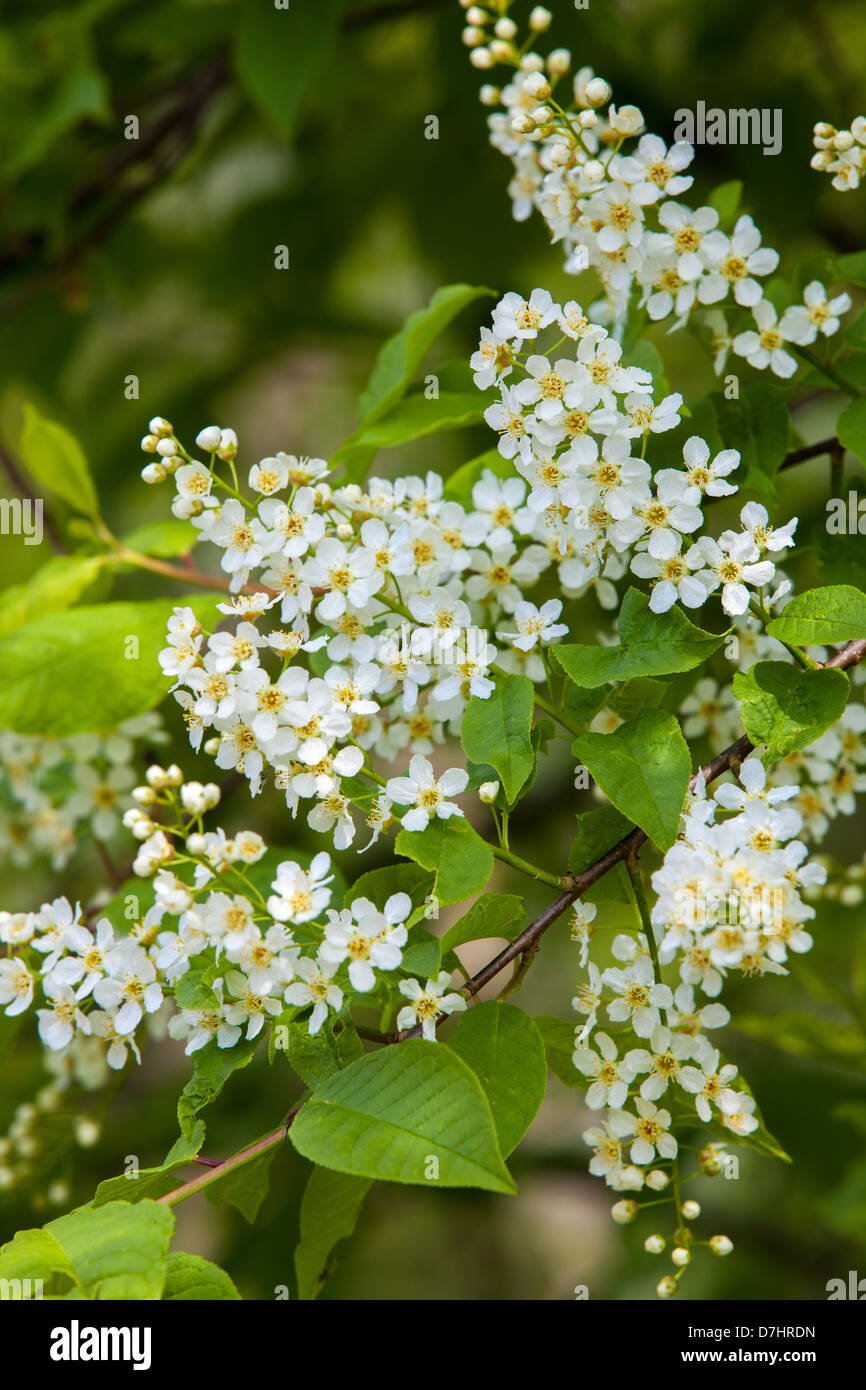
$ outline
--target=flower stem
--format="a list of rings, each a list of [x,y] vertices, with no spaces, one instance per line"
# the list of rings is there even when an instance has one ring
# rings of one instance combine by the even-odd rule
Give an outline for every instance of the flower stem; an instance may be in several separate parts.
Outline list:
[[[830,364],[823,361],[807,347],[795,346],[795,353],[812,366],[842,391],[854,399],[858,398],[859,393],[855,387],[841,376]]]
[[[562,878],[549,873],[501,846],[490,845],[490,849],[496,858],[534,879],[544,882],[553,887],[562,888],[567,886],[566,880]]]

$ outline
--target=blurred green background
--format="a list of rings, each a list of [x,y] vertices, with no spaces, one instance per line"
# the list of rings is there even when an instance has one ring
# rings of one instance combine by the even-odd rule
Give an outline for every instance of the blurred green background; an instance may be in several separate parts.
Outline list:
[[[115,533],[165,514],[166,495],[140,483],[138,442],[151,415],[165,414],[186,440],[207,422],[237,428],[245,465],[274,450],[328,456],[354,424],[354,403],[382,340],[440,284],[462,281],[527,292],[538,283],[567,298],[573,290],[538,218],[517,226],[510,217],[507,162],[487,144],[479,74],[468,65],[457,3],[293,0],[287,14],[267,0],[168,0],[143,6],[128,0],[85,0],[59,5],[9,0],[0,9],[0,339],[0,443],[14,468],[23,398],[79,436],[98,480],[107,521]],[[639,104],[651,129],[670,139],[675,109],[695,105],[782,107],[785,133],[778,158],[749,147],[700,149],[691,203],[731,177],[745,180],[745,204],[787,267],[806,252],[862,248],[864,193],[841,197],[808,168],[815,119],[844,125],[865,108],[866,11],[858,4],[731,0],[721,9],[674,0],[592,0],[585,12],[555,0],[552,40],[611,80],[616,100]],[[587,1283],[592,1298],[649,1298],[666,1265],[639,1248],[652,1227],[614,1228],[605,1187],[587,1176],[580,1095],[552,1077],[544,1109],[515,1157],[518,1199],[377,1185],[325,1298],[560,1299]],[[724,1045],[752,1082],[770,1128],[795,1160],[792,1167],[745,1154],[737,1182],[701,1183],[705,1234],[727,1231],[739,1248],[729,1260],[698,1259],[686,1283],[690,1297],[823,1298],[826,1281],[866,1262],[866,1042],[845,1061],[792,1029],[783,1050],[730,1030]],[[175,1044],[156,1043],[108,1110],[100,1095],[85,1103],[105,1124],[95,1149],[70,1145],[72,1115],[61,1113],[33,1161],[35,1208],[21,1191],[0,1195],[0,1238],[54,1215],[44,1195],[58,1176],[69,1182],[74,1206],[135,1153],[143,1166],[159,1162],[176,1135],[175,1102],[189,1069]],[[275,1286],[291,1283],[298,1205],[307,1169],[288,1144],[273,1162],[271,1190],[253,1229],[232,1209],[195,1200],[179,1208],[176,1248],[198,1251],[226,1266],[246,1297],[272,1298]],[[789,981],[741,981],[725,994],[733,1013],[800,1008],[838,1019],[832,1000],[808,994],[808,971],[832,973],[846,986],[864,909],[822,908],[815,951]],[[259,1058],[233,1081],[210,1117],[207,1153],[224,1157],[277,1123],[296,1095],[288,1067]],[[570,763],[549,766],[523,807],[512,836],[530,858],[565,861],[574,830]],[[561,922],[549,935],[519,1001],[527,1009],[571,1019],[577,951]],[[62,877],[41,869],[4,872],[3,907],[28,908],[61,891],[86,899],[100,883],[97,857],[85,842]],[[471,428],[390,451],[378,471],[450,470],[490,446],[487,430]],[[0,1104],[0,1131],[41,1082],[38,1049],[17,1039],[9,1049]],[[280,845],[309,845],[311,836],[267,794],[253,807],[235,798],[227,822],[254,826]],[[712,387],[711,363],[683,339],[657,337],[670,379],[689,401]],[[806,526],[824,511],[826,463],[789,474],[791,505]],[[0,586],[22,582],[50,553],[9,536],[0,544]],[[485,311],[464,313],[440,351],[450,359],[470,352]],[[807,441],[827,432],[826,406],[819,396],[796,421]],[[862,855],[862,837],[848,820],[830,842],[844,860]],[[115,596],[172,592],[164,580],[120,577]],[[173,706],[166,712],[174,757],[191,762]],[[498,868],[491,888],[525,891]],[[277,245],[289,247],[290,269],[274,269]],[[485,942],[466,963],[478,965],[496,950]],[[439,139],[424,138],[428,115],[439,118]],[[129,375],[139,378],[139,399],[124,395]],[[124,139],[131,115],[139,118],[138,140]],[[600,921],[612,924],[621,908],[600,908]],[[546,890],[526,904],[544,907]]]

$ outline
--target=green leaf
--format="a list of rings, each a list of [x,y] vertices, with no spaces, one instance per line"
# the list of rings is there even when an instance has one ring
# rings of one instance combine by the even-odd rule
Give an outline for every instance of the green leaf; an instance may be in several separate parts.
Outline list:
[[[94,1208],[115,1200],[132,1203],[147,1199],[154,1200],[165,1195],[180,1185],[177,1175],[177,1169],[188,1165],[188,1159],[182,1158],[173,1163],[130,1172],[104,1180],[98,1184],[95,1194],[89,1205]]]
[[[443,955],[470,941],[498,937],[510,941],[518,934],[524,923],[526,914],[524,900],[517,895],[507,894],[485,894],[442,936],[440,944]]]
[[[709,194],[708,204],[718,213],[720,229],[726,230],[733,227],[742,198],[743,184],[741,180],[731,180],[716,186]]]
[[[369,1179],[314,1166],[304,1190],[300,1210],[300,1239],[294,1254],[299,1299],[306,1301],[315,1299],[332,1273],[335,1263],[333,1252],[337,1244],[353,1234],[364,1199],[373,1181]]]
[[[866,252],[857,252],[839,257],[837,263],[840,274],[848,281],[857,285],[866,286]]]
[[[494,291],[487,288],[458,283],[437,289],[426,307],[411,314],[399,331],[382,346],[368,382],[359,402],[359,425],[365,428],[371,426],[389,412],[405,394],[430,348],[462,310],[480,298],[493,296]]]
[[[178,978],[175,988],[175,998],[179,1007],[191,1010],[201,1010],[219,1008],[219,1002],[206,976],[210,971],[204,969],[190,970]]]
[[[262,1203],[268,1194],[270,1181],[269,1170],[277,1151],[275,1147],[270,1147],[250,1162],[231,1170],[223,1177],[218,1177],[207,1186],[205,1196],[212,1205],[217,1206],[224,1201],[239,1210],[249,1224],[254,1224]]]
[[[576,685],[593,689],[613,680],[624,680],[640,676],[654,676],[689,670],[700,665],[723,644],[726,637],[706,632],[694,625],[677,606],[660,615],[651,611],[648,596],[631,587],[624,598],[619,619],[620,645],[607,647],[573,644],[558,644],[551,649],[554,660]]]
[[[395,853],[412,860],[435,873],[436,877],[433,891],[440,904],[456,903],[481,892],[490,876],[493,866],[492,850],[463,817],[452,817],[446,820],[433,820],[424,831],[416,832],[400,830],[395,841]]]
[[[587,869],[634,830],[635,824],[612,806],[601,806],[577,816],[578,824],[578,835],[569,852],[568,869],[577,874]],[[587,900],[607,902],[615,901],[632,903],[633,893],[627,872],[622,864],[617,864],[583,895]]]
[[[855,400],[842,411],[837,420],[836,432],[841,444],[863,462],[866,458],[866,397],[862,396]]]
[[[24,734],[50,734],[54,736],[116,727],[120,722],[151,709],[165,696],[169,682],[160,669],[156,657],[165,644],[166,625],[175,603],[161,599],[142,603],[111,603],[45,616],[0,640],[0,726]],[[210,595],[194,595],[183,598],[202,619],[216,612],[216,599]]]
[[[19,448],[22,460],[31,476],[39,487],[69,503],[73,508],[90,516],[97,516],[99,511],[96,493],[85,455],[76,438],[59,423],[46,419],[29,402],[23,405],[24,421]]]
[[[507,1157],[521,1140],[531,1124],[544,1098],[547,1076],[547,1065],[543,1041],[533,1021],[523,1010],[497,1000],[490,1000],[472,1007],[462,1017],[447,1043],[472,1069],[478,1077],[489,1100],[502,1154]]]
[[[534,1016],[534,1022],[544,1044],[549,1068],[568,1089],[586,1089],[586,1080],[574,1065],[572,1058],[575,1050],[575,1023],[549,1016]]]
[[[576,740],[573,747],[597,784],[616,808],[642,828],[660,848],[667,851],[677,837],[681,812],[691,774],[691,757],[675,716],[650,709],[608,734],[585,733]]]
[[[318,85],[318,79],[335,44],[340,10],[339,0],[316,0],[315,5],[295,3],[289,7],[277,9],[271,0],[248,0],[244,6],[235,49],[235,67],[240,84],[251,100],[274,125],[285,139],[293,133],[299,108],[308,89]]]
[[[737,449],[741,455],[741,469],[745,470],[745,476],[739,472],[737,476],[741,486],[749,489],[769,501],[776,500],[774,477],[788,450],[790,426],[787,404],[789,391],[765,382],[752,382],[742,390],[739,400],[724,401],[724,410],[719,406],[726,447]]]
[[[441,942],[420,922],[410,930],[407,944],[403,951],[400,970],[403,974],[435,979],[441,968]]]
[[[163,558],[169,558],[184,554],[191,550],[201,538],[201,534],[189,521],[176,518],[169,518],[164,520],[147,523],[135,528],[121,538],[121,544],[125,547],[140,553]]]
[[[105,561],[99,556],[59,555],[51,558],[25,582],[4,590],[0,596],[0,637],[6,636],[43,616],[67,610],[74,604],[96,579]]]
[[[474,696],[469,699],[461,727],[461,740],[468,758],[472,761],[489,765],[498,773],[507,801],[512,804],[534,768],[534,755],[530,737],[534,700],[533,683],[524,675],[501,676],[497,675],[494,688],[487,700]]]
[[[432,1183],[446,1187],[475,1187],[508,1194],[517,1191],[501,1157],[489,1102],[473,1071],[446,1046],[416,1038],[365,1056],[325,1082],[299,1112],[288,1133],[299,1153],[317,1164],[360,1176],[421,1185]]]
[[[317,1034],[310,1035],[307,1021],[293,1021],[288,1024],[286,1055],[290,1065],[310,1090],[315,1090],[318,1086],[363,1055],[363,1047],[356,1031],[350,1021],[340,1017],[325,1023]]]
[[[850,640],[866,638],[866,593],[850,585],[834,585],[807,591],[792,598],[779,616],[768,623],[766,630],[770,636],[789,643],[808,646],[842,643]]]
[[[374,902],[377,907],[383,908],[387,900],[396,893],[405,892],[416,907],[425,901],[433,886],[433,875],[418,864],[407,863],[387,865],[364,873],[346,890],[343,905],[348,908],[356,898],[364,897]]]
[[[839,719],[846,706],[850,684],[844,673],[837,670],[801,670],[782,662],[758,662],[747,672],[737,672],[733,679],[733,693],[740,702],[743,727],[754,745],[767,745],[767,761],[774,761],[810,744]]]
[[[167,1259],[165,1281],[162,1297],[164,1301],[218,1301],[239,1300],[240,1296],[230,1276],[217,1265],[197,1255],[179,1252],[170,1252]]]
[[[169,1244],[174,1230],[174,1216],[168,1207],[149,1200],[134,1204],[117,1201],[96,1208],[82,1207],[51,1222],[42,1229],[19,1232],[11,1242],[0,1249],[0,1278],[43,1278],[48,1292],[62,1294],[67,1290],[54,1279],[55,1274],[70,1278],[82,1298],[105,1300],[156,1300],[162,1295]]]
[[[196,1147],[190,1152],[176,1144],[166,1159],[166,1165],[176,1160],[182,1155],[192,1157],[202,1145],[206,1132],[204,1122],[198,1117],[200,1111],[209,1105],[218,1097],[226,1083],[233,1074],[249,1064],[257,1047],[258,1038],[251,1041],[241,1040],[230,1048],[220,1049],[214,1039],[192,1054],[193,1076],[184,1088],[178,1103],[178,1118],[183,1139]]]
[[[442,391],[438,396],[428,399],[422,394],[413,394],[395,405],[384,418],[362,429],[353,444],[365,448],[372,447],[376,449],[395,446],[432,434],[479,422],[490,401],[480,390],[470,393]],[[342,462],[336,455],[331,463]]]

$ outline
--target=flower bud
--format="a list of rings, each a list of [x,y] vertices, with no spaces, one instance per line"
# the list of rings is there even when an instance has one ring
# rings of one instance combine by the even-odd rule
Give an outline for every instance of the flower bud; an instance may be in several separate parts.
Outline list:
[[[94,1121],[87,1117],[79,1117],[75,1123],[74,1129],[75,1139],[78,1145],[83,1148],[93,1147],[97,1142],[101,1134],[100,1126]]]
[[[155,416],[150,421],[148,427],[150,433],[159,437],[166,437],[173,435],[173,427],[171,423],[163,417]]]
[[[678,1286],[676,1278],[671,1275],[666,1275],[657,1283],[656,1292],[660,1298],[669,1298],[673,1296],[677,1293]]]
[[[564,75],[570,67],[571,63],[571,54],[569,50],[564,48],[559,48],[554,50],[548,55],[547,62],[547,70],[550,75],[555,77]]]
[[[209,757],[215,757],[219,751],[221,740],[220,736],[215,736],[206,740],[203,745],[203,750]]]
[[[655,1169],[649,1172],[646,1176],[646,1185],[655,1191],[663,1191],[668,1185],[670,1180],[668,1175],[663,1170]]]
[[[351,522],[343,521],[337,525],[336,532],[338,539],[345,542],[351,540],[354,535],[354,528]]]
[[[141,805],[151,805],[157,800],[157,794],[152,785],[134,787],[131,793],[132,798]]]
[[[494,803],[499,792],[499,781],[490,781],[484,783],[480,786],[478,791],[479,797],[483,804],[490,805]]]
[[[186,844],[186,848],[189,854],[193,856],[200,857],[204,855],[207,843],[204,835],[199,833],[195,833],[187,837]]]
[[[195,443],[204,451],[210,453],[214,452],[220,445],[222,432],[220,427],[212,425],[204,428],[197,434]]]
[[[695,1220],[700,1216],[701,1210],[700,1204],[696,1201],[691,1199],[683,1202],[681,1207],[683,1218],[689,1221]]]
[[[595,111],[587,110],[580,113],[578,119],[578,123],[582,130],[587,130],[595,128],[598,124],[598,117]]]
[[[615,1203],[611,1210],[611,1215],[614,1221],[618,1224],[628,1224],[633,1221],[638,1214],[639,1210],[638,1204],[633,1199],[625,1199]]]
[[[599,108],[608,102],[612,94],[612,90],[609,83],[601,77],[595,77],[588,82],[585,89],[585,99],[592,108]]]
[[[697,1162],[702,1173],[707,1176],[718,1176],[722,1173],[726,1153],[723,1146],[711,1143],[697,1153]]]
[[[484,43],[486,37],[483,31],[476,25],[471,24],[463,29],[461,36],[462,41],[468,48],[474,48]]]
[[[219,458],[223,461],[233,460],[237,452],[238,443],[237,436],[234,430],[230,429],[223,429],[221,432],[219,448],[217,452]]]
[[[690,1263],[691,1259],[691,1255],[689,1250],[682,1246],[677,1246],[672,1250],[671,1255],[672,1262],[679,1267],[684,1267]]]
[[[535,6],[530,14],[528,21],[530,29],[538,33],[542,32],[549,28],[553,18],[552,12],[548,9],[542,6]]]
[[[503,17],[498,20],[494,27],[494,31],[497,37],[502,40],[513,40],[517,33],[517,25],[513,20],[507,17]]]
[[[833,145],[836,150],[841,151],[847,151],[854,145],[854,138],[852,134],[849,130],[838,131],[833,138]]]
[[[711,1237],[708,1243],[711,1251],[718,1256],[725,1256],[731,1253],[734,1247],[732,1241],[725,1235],[721,1234]]]
[[[150,787],[156,790],[162,790],[167,786],[166,771],[160,765],[154,764],[147,769],[145,776]]]
[[[172,763],[165,771],[166,785],[172,787],[178,787],[182,784],[184,779],[182,770],[176,763]]]
[[[535,98],[540,102],[545,101],[551,94],[550,84],[542,72],[534,72],[529,75],[524,84],[523,89],[527,95]]]
[[[666,1242],[664,1238],[659,1234],[653,1234],[646,1238],[644,1242],[644,1248],[648,1254],[659,1254],[664,1251]]]
[[[481,103],[486,106],[492,107],[499,103],[501,94],[499,88],[492,84],[485,84],[480,89],[479,96]]]
[[[472,5],[467,11],[466,17],[469,25],[477,26],[482,25],[489,19],[489,15],[480,7],[476,5]]]
[[[147,434],[142,439],[140,443],[141,450],[148,453],[154,453],[159,442],[157,437],[152,434]]]
[[[588,183],[597,183],[603,180],[605,176],[605,168],[601,161],[595,159],[591,159],[581,166],[581,174],[584,180]]]
[[[149,485],[153,485],[163,482],[168,475],[168,471],[163,463],[154,462],[147,465],[141,471],[141,477],[144,482]]]
[[[489,52],[492,59],[498,63],[506,63],[510,61],[514,52],[514,48],[512,44],[504,40],[494,38],[488,46]]]

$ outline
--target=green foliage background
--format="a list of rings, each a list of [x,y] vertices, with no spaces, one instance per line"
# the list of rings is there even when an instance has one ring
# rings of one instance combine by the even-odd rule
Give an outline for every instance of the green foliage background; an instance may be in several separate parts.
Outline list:
[[[206,422],[237,427],[246,464],[277,449],[328,457],[355,424],[355,404],[380,342],[439,285],[460,282],[568,295],[572,289],[538,219],[515,225],[505,191],[509,165],[489,146],[455,3],[293,0],[288,15],[265,0],[79,0],[63,5],[7,0],[0,14],[0,335],[0,444],[15,466],[25,397],[79,436],[95,474],[108,523],[116,533],[164,515],[164,493],[141,485],[138,441],[151,414],[165,414],[187,439]],[[770,1129],[795,1160],[791,1168],[756,1155],[743,1158],[738,1182],[717,1180],[705,1201],[706,1229],[726,1230],[739,1249],[728,1261],[705,1260],[690,1274],[690,1297],[822,1298],[827,1280],[862,1265],[866,1223],[866,1048],[849,1034],[828,976],[866,1017],[863,909],[822,908],[813,955],[794,965],[791,980],[742,981],[726,998],[736,1019],[727,1050],[747,1070]],[[693,198],[732,178],[744,180],[744,203],[787,266],[808,252],[861,250],[866,192],[841,197],[808,168],[814,119],[846,125],[865,105],[866,14],[859,4],[731,0],[722,8],[671,0],[593,0],[585,12],[554,0],[555,40],[612,81],[616,98],[641,106],[650,129],[670,138],[674,110],[696,104],[783,108],[783,152],[769,159],[754,147],[699,149]],[[520,1197],[375,1186],[326,1298],[570,1298],[574,1284],[589,1284],[591,1297],[649,1298],[662,1269],[639,1249],[648,1228],[614,1229],[605,1188],[586,1175],[579,1096],[551,1077],[545,1109],[512,1161]],[[0,1194],[0,1238],[49,1218],[44,1192],[52,1178],[68,1176],[75,1206],[135,1153],[144,1167],[159,1162],[176,1135],[175,1103],[189,1066],[174,1044],[157,1044],[111,1106],[93,1102],[106,1127],[95,1150],[70,1148],[70,1117],[61,1114],[44,1154],[34,1160],[33,1209],[23,1193]],[[275,1286],[290,1284],[306,1164],[287,1144],[271,1165],[271,1191],[253,1228],[234,1209],[197,1199],[178,1208],[178,1248],[202,1253],[228,1268],[244,1297],[272,1297]],[[233,1081],[210,1117],[207,1152],[224,1156],[276,1124],[296,1098],[289,1070],[259,1057]],[[545,773],[515,819],[514,838],[534,860],[564,867],[574,832],[575,795],[565,766]],[[531,1012],[569,1017],[577,965],[563,923],[548,936],[519,1001]],[[5,875],[2,907],[27,908],[61,891],[85,898],[99,882],[100,866],[86,843],[60,882],[45,871]],[[388,471],[450,470],[490,446],[488,431],[474,427],[392,450],[382,460]],[[38,1054],[1,1021],[0,1128],[42,1082]],[[820,461],[787,475],[783,493],[803,532],[823,518],[828,466]],[[671,382],[689,400],[714,387],[710,363],[682,342],[658,337]],[[255,826],[278,844],[310,847],[309,831],[287,822],[278,799],[233,803],[235,824]],[[0,584],[18,584],[47,559],[50,549],[1,538]],[[449,333],[442,357],[465,357],[486,310],[472,307]],[[845,860],[862,854],[862,819],[838,825],[829,846]],[[140,599],[174,592],[163,580],[118,577],[113,596]],[[820,438],[823,406],[819,395],[798,427]],[[179,719],[169,710],[175,757],[191,765]],[[274,269],[274,246],[289,247],[290,270]],[[140,118],[140,140],[123,139],[128,115]],[[127,375],[139,377],[140,399],[124,399]],[[524,891],[499,869],[491,887]],[[439,139],[424,138],[428,115],[439,118]],[[98,602],[108,581],[98,578],[85,601]],[[52,509],[62,536],[69,520],[61,503]],[[541,910],[550,895],[543,887],[526,905]]]

